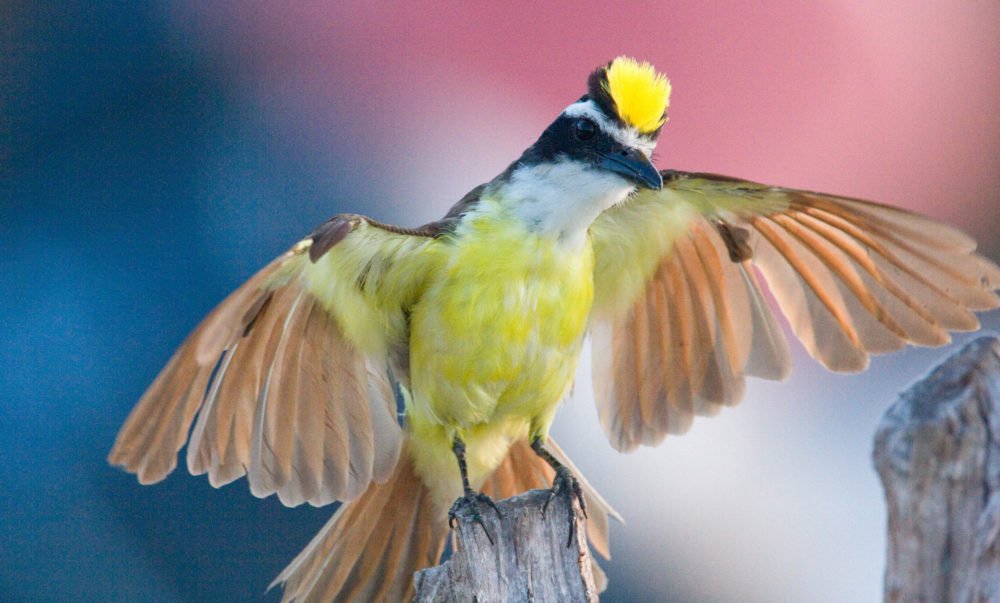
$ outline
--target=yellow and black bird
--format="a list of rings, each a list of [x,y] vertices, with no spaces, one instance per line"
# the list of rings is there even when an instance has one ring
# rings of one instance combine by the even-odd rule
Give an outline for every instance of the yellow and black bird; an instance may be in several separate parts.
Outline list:
[[[245,475],[255,496],[277,495],[286,504],[345,502],[318,535],[278,577],[287,600],[403,600],[412,590],[412,572],[437,562],[448,534],[449,510],[467,504],[476,512],[492,512],[487,496],[506,497],[536,486],[583,499],[589,514],[588,535],[595,549],[607,556],[607,519],[615,513],[586,483],[547,435],[557,407],[571,389],[583,341],[592,337],[596,404],[604,430],[614,447],[624,452],[688,429],[695,415],[712,415],[742,398],[745,375],[782,380],[790,373],[790,355],[783,332],[768,302],[763,283],[807,350],[831,371],[864,370],[872,353],[886,353],[907,344],[940,345],[949,341],[948,331],[977,329],[976,311],[999,306],[1000,268],[977,254],[969,236],[919,215],[870,202],[777,187],[710,174],[658,171],[649,160],[666,119],[670,84],[648,64],[621,56],[590,74],[585,95],[567,107],[530,147],[499,176],[467,193],[441,220],[412,229],[386,225],[359,215],[337,215],[309,234],[225,299],[187,338],[141,399],[120,432],[108,459],[153,484],[171,472],[187,439],[187,468],[218,487]],[[405,405],[405,415],[397,417],[397,394]]]

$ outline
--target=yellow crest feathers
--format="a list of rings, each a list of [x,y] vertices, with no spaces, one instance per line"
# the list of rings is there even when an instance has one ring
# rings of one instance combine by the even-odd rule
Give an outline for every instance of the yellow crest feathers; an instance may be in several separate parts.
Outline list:
[[[613,101],[619,117],[626,123],[634,127],[641,133],[649,133],[658,130],[665,122],[671,87],[668,79],[647,62],[639,62],[631,57],[621,56],[613,60],[607,67],[604,88]]]

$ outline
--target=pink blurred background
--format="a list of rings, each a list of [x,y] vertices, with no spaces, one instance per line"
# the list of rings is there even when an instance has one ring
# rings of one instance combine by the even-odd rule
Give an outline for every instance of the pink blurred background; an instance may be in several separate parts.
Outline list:
[[[131,60],[124,79],[114,59],[64,70],[79,87],[53,98],[28,94],[49,84],[41,76],[0,96],[14,132],[0,155],[13,209],[8,263],[32,276],[41,207],[93,207],[72,197],[34,206],[25,173],[43,180],[62,169],[53,159],[66,150],[87,157],[81,172],[103,174],[123,132],[154,153],[132,161],[130,150],[107,173],[107,182],[128,181],[134,195],[94,195],[112,209],[90,229],[54,237],[57,246],[83,273],[102,263],[90,244],[119,248],[138,239],[161,252],[137,273],[113,272],[100,285],[121,297],[148,280],[180,295],[150,289],[120,308],[83,296],[55,309],[97,324],[89,349],[123,350],[141,364],[116,370],[84,361],[80,382],[93,383],[102,418],[73,424],[87,443],[86,469],[105,502],[92,506],[94,518],[115,517],[91,574],[110,573],[122,593],[155,593],[160,600],[216,599],[238,582],[255,595],[307,540],[326,512],[279,509],[273,501],[250,501],[242,481],[217,493],[181,474],[150,490],[102,465],[118,424],[184,334],[223,294],[321,220],[342,210],[411,226],[438,217],[467,190],[501,172],[583,88],[589,71],[616,55],[628,54],[650,61],[672,78],[673,98],[655,161],[664,168],[710,171],[770,183],[878,200],[923,212],[971,231],[987,255],[1000,259],[998,200],[1000,170],[1000,3],[984,0],[951,3],[822,1],[810,2],[654,2],[501,3],[311,4],[174,2],[96,17],[53,8],[19,12],[12,21],[18,51],[7,56],[12,73],[32,73],[41,60],[74,61],[54,40],[63,35],[84,47],[108,43]],[[573,399],[558,413],[553,434],[591,481],[629,521],[614,528],[608,601],[878,601],[886,547],[884,501],[869,459],[876,422],[897,393],[947,352],[919,349],[876,360],[866,374],[848,377],[827,374],[796,347],[796,370],[790,384],[751,382],[745,403],[713,420],[698,420],[690,434],[628,456],[615,453],[600,432],[584,366]],[[166,499],[199,487],[193,507],[233,499],[224,521],[261,521],[256,504],[282,529],[263,523],[249,545],[191,540],[186,551],[171,553],[169,534],[226,532],[208,511],[196,526],[163,527],[185,512]],[[25,595],[80,592],[82,581],[56,589],[27,565],[34,526],[13,539],[20,559],[4,577]],[[20,515],[48,530],[79,520],[73,509],[43,507],[42,516]],[[86,140],[106,145],[92,154],[81,138],[61,139],[82,117],[127,125],[87,130]],[[17,347],[79,338],[69,326],[54,336],[13,341],[9,365],[23,369]],[[30,384],[5,382],[26,418],[37,412]],[[12,320],[31,320],[40,306],[14,303]],[[278,538],[285,549],[265,564],[256,555]],[[158,509],[137,529],[134,508]],[[6,476],[10,486],[29,488],[25,478]],[[309,513],[309,530],[288,528]],[[212,571],[220,576],[219,594],[211,594]],[[185,235],[175,243],[164,221]],[[983,318],[994,329],[1000,321],[995,312]],[[123,100],[118,114],[107,98]]]
[[[982,193],[1000,182],[1000,83],[999,9],[995,2],[937,3],[836,1],[798,2],[673,3],[635,2],[625,7],[598,1],[541,7],[536,2],[406,4],[379,8],[366,3],[308,9],[262,3],[250,11],[193,4],[175,8],[172,20],[187,43],[226,62],[234,84],[284,138],[338,148],[350,142],[326,124],[352,122],[367,152],[359,161],[392,162],[392,188],[403,184],[441,202],[425,214],[432,217],[470,187],[493,176],[531,142],[558,111],[582,94],[585,76],[596,66],[622,53],[649,60],[670,76],[674,87],[669,123],[658,152],[662,166],[707,170],[885,200],[958,222],[970,210],[990,210],[995,200]]]

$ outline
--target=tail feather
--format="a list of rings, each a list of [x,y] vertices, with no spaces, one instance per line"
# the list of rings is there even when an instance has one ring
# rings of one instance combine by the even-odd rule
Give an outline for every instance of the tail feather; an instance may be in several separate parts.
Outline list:
[[[284,584],[283,602],[375,600],[409,600],[413,594],[412,576],[415,571],[436,563],[443,549],[448,531],[446,522],[434,508],[428,491],[414,472],[409,456],[403,453],[392,476],[383,485],[373,482],[365,493],[353,502],[343,504],[320,532],[274,581],[271,585]]]
[[[446,516],[434,503],[430,492],[415,472],[405,448],[392,475],[384,484],[371,483],[367,491],[354,501],[343,504],[307,546],[270,585],[284,585],[283,602],[344,601],[401,601],[413,598],[413,573],[438,562],[448,535]],[[512,446],[503,462],[484,483],[481,491],[499,500],[536,488],[549,488],[555,472],[535,453],[525,439]],[[573,471],[581,486],[588,509],[587,535],[592,547],[605,558],[610,558],[608,542],[608,517],[621,518],[582,477],[559,447],[550,439],[545,447]],[[598,588],[603,590],[603,573],[594,561],[593,569]]]

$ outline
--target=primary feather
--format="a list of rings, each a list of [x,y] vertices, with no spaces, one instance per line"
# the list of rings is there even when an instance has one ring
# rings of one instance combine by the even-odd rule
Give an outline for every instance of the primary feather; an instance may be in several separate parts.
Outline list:
[[[378,228],[359,216],[341,216],[332,220],[270,264],[220,304],[187,338],[126,420],[108,460],[138,474],[141,483],[160,482],[176,465],[176,454],[184,444],[197,412],[187,456],[189,470],[195,474],[206,473],[216,487],[248,474],[251,491],[259,497],[277,493],[285,504],[320,504],[356,498],[373,479],[385,480],[395,463],[404,434],[396,418],[396,400],[388,374],[391,350],[405,344],[405,305],[419,290],[418,271],[399,269],[398,260],[417,251],[429,239]],[[327,246],[323,254],[312,253],[312,245]],[[389,289],[393,297],[385,298],[375,291]],[[328,245],[330,236],[337,237],[336,246]]]
[[[977,329],[979,324],[973,312],[999,306],[1000,268],[974,252],[975,243],[963,233],[913,213],[860,200],[770,186],[714,175],[664,171],[662,191],[642,191],[600,215],[591,228],[595,256],[594,355],[595,390],[602,424],[613,444],[622,451],[658,443],[666,434],[685,432],[696,414],[710,415],[742,398],[744,374],[783,380],[791,367],[787,345],[756,276],[759,272],[792,330],[811,355],[832,371],[853,372],[866,368],[871,353],[886,353],[907,344],[941,345],[949,341],[948,331]]]

